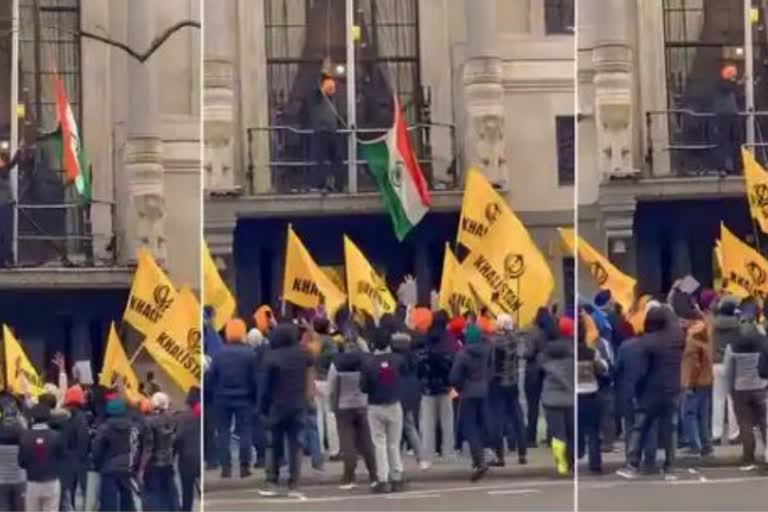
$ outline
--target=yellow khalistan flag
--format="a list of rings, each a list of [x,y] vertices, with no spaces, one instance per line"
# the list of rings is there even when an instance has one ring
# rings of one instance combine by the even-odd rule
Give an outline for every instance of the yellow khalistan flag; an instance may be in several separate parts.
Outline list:
[[[470,168],[464,196],[457,241],[469,249],[470,253],[461,265],[467,280],[477,292],[479,296],[494,314],[505,312],[515,316],[522,327],[532,321],[538,308],[547,304],[554,287],[554,280],[548,263],[533,241],[528,231],[504,200],[493,188],[481,172]]]
[[[481,305],[471,287],[465,277],[460,264],[453,253],[448,243],[445,246],[444,260],[441,281],[439,292],[439,305],[440,309],[450,312],[452,316],[461,315],[469,311],[477,313]]]
[[[383,279],[377,273],[357,246],[345,235],[344,240],[345,262],[348,298],[350,310],[355,308],[368,313],[376,319],[386,313],[394,313],[396,306],[396,302]]]
[[[734,281],[728,279],[725,273],[722,252],[722,245],[719,239],[715,241],[715,247],[714,252],[721,275],[721,282],[724,277],[725,285],[723,288],[726,292],[741,299],[748,297],[751,294]]]
[[[179,299],[173,302],[159,327],[145,339],[143,346],[157,363],[178,386],[186,393],[192,386],[200,386],[201,370],[201,352],[200,348],[201,332],[201,316],[198,308],[197,312],[193,311],[188,304],[197,300],[187,286],[179,292]]]
[[[304,308],[317,308],[322,302],[329,314],[333,314],[346,302],[346,295],[339,289],[322,269],[315,262],[289,224],[288,229],[286,255],[284,270],[283,293],[283,299]]]
[[[752,153],[745,148],[742,148],[742,155],[744,166],[744,172],[746,192],[750,208],[751,217],[759,224],[760,228],[763,233],[768,233],[768,173],[757,161]]]
[[[37,371],[28,358],[22,347],[9,328],[3,324],[3,333],[5,364],[6,373],[5,377],[5,381],[9,391],[17,395],[24,395],[25,388],[22,384],[22,376],[27,381],[26,389],[32,397],[36,397],[43,393],[43,389],[44,383]]]
[[[207,244],[203,241],[203,279],[204,277],[203,299],[204,305],[213,307],[215,312],[213,323],[216,330],[221,330],[229,319],[235,315],[236,306],[236,302],[232,294],[221,277]]]
[[[722,256],[722,273],[724,278],[746,291],[752,296],[764,301],[768,293],[768,261],[753,248],[736,237],[722,222],[720,244]]]
[[[569,252],[575,256],[578,249],[578,256],[588,269],[599,288],[610,290],[614,300],[620,304],[625,312],[629,312],[634,303],[636,280],[620,271],[606,258],[580,237],[576,237],[572,228],[558,228],[562,242]]]
[[[102,370],[99,376],[99,384],[105,387],[112,387],[117,378],[121,379],[124,386],[125,393],[129,400],[136,402],[141,398],[139,391],[139,381],[131,365],[116,331],[114,323],[112,323],[110,327],[109,335],[103,362]]]
[[[129,324],[146,336],[156,330],[176,298],[177,293],[169,278],[156,262],[151,254],[146,249],[140,248],[138,254],[138,264],[134,277],[131,291],[123,318]]]

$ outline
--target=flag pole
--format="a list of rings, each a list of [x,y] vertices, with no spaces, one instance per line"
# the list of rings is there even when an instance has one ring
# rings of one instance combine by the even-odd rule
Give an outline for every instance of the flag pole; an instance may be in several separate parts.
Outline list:
[[[13,0],[12,5],[11,56],[10,125],[9,155],[12,159],[18,148],[19,131],[18,120],[19,74],[19,35],[20,21],[19,0]],[[18,248],[18,230],[19,176],[18,171],[19,163],[10,170],[10,179],[13,205],[12,242],[13,263],[17,265],[19,261]]]
[[[752,0],[744,0],[744,36],[745,74],[744,78],[745,94],[745,105],[747,113],[746,135],[747,145],[754,149],[755,139],[755,110],[754,87],[754,62],[753,29],[752,15],[753,9]]]
[[[142,343],[130,358],[129,363],[132,366],[135,361],[144,348],[144,344],[142,341]]]
[[[346,64],[347,86],[347,127],[349,131],[348,136],[348,193],[357,193],[357,167],[356,163],[357,157],[356,112],[356,74],[354,26],[354,0],[346,0],[345,8],[346,28]]]

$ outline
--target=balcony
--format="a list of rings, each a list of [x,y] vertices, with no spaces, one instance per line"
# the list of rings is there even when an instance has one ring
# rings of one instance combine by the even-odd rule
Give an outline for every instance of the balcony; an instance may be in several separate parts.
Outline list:
[[[96,199],[87,204],[80,201],[72,187],[65,185],[52,142],[42,141],[24,151],[18,165],[18,201],[4,211],[3,215],[16,217],[16,262],[9,267],[0,269],[0,288],[27,289],[54,288],[123,288],[130,285],[131,269],[118,267],[113,230],[104,231],[104,226],[115,226],[116,206],[114,202]],[[12,232],[14,226],[14,218],[5,218],[2,227]]]
[[[350,166],[348,146],[352,136],[368,141],[386,133],[381,129],[340,130],[334,134],[338,158],[333,164],[313,158],[313,139],[315,131],[287,126],[250,127],[246,132],[248,163],[246,174],[246,189],[239,195],[211,195],[206,203],[206,231],[228,231],[233,229],[237,218],[263,218],[377,214],[383,212],[380,196],[361,151],[361,142],[357,142],[357,159]],[[455,127],[449,124],[425,123],[408,127],[413,148],[433,198],[433,211],[455,211],[460,208],[462,191],[461,173],[463,169]],[[334,179],[332,190],[325,189],[324,175],[332,175]]]

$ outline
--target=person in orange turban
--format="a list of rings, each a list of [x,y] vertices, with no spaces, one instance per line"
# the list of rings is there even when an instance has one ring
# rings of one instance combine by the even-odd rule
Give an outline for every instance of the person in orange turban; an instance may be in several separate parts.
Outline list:
[[[247,332],[245,322],[239,318],[232,318],[225,324],[225,338],[228,343],[241,343],[246,340]]]
[[[422,333],[426,333],[432,325],[433,317],[432,311],[429,308],[419,307],[412,310],[410,316],[410,322],[413,329],[417,332]]]
[[[263,305],[258,307],[253,316],[256,327],[264,336],[268,335],[275,323],[274,315],[272,309],[267,305]]]

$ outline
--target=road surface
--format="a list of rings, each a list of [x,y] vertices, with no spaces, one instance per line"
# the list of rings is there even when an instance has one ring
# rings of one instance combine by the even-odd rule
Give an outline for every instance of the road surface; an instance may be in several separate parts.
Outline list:
[[[587,476],[582,472],[579,477],[578,492],[579,510],[585,512],[614,511],[694,511],[698,512],[715,511],[763,512],[768,511],[768,477],[754,472],[742,472],[738,467],[712,467],[714,468],[685,469],[676,474],[677,480],[669,481],[660,476],[646,477],[629,482],[614,475],[599,477]]]
[[[333,486],[325,485],[301,488],[302,495],[296,497],[268,498],[260,497],[256,489],[251,489],[205,492],[205,511],[349,511],[454,511],[564,511],[573,511],[574,481],[551,479],[527,480],[514,478],[507,482],[502,480],[487,480],[475,484],[460,482],[413,482],[406,492],[383,495],[371,494],[365,486],[345,491]]]

